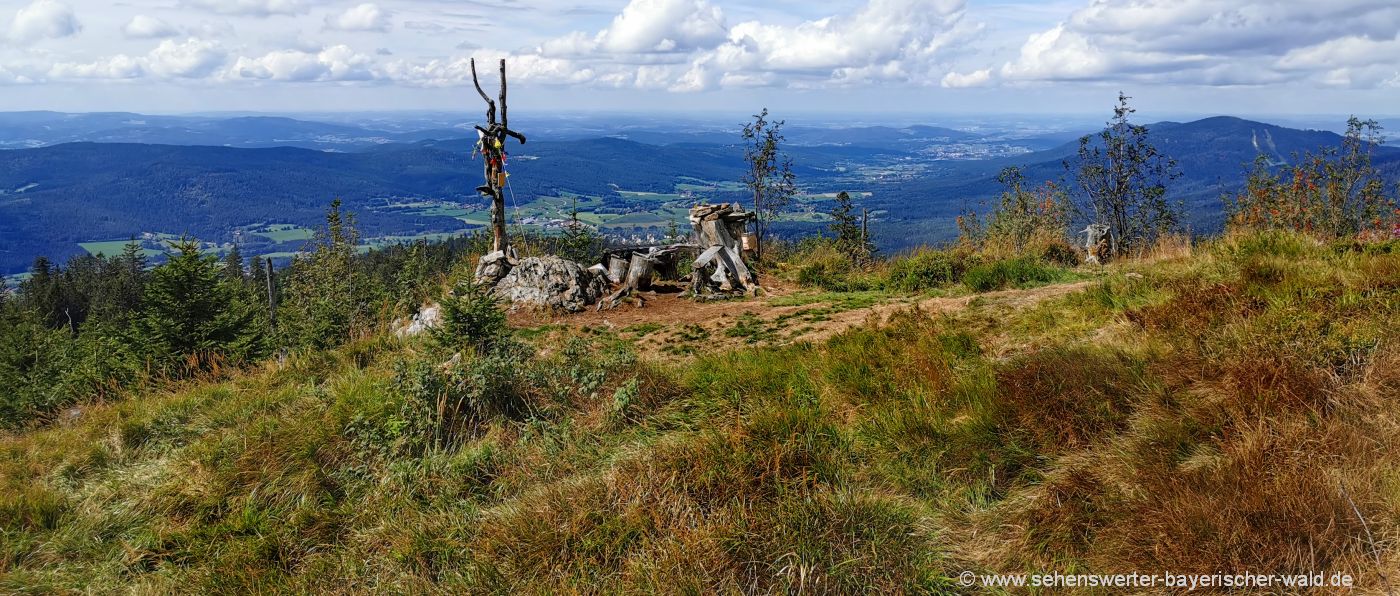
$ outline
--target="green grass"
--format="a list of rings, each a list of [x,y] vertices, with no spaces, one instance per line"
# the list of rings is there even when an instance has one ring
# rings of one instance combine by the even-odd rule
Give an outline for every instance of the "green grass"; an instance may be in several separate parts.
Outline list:
[[[337,350],[298,355],[229,376],[148,389],[127,398],[82,405],[77,418],[0,436],[0,591],[546,593],[964,593],[955,580],[960,572],[1121,573],[1154,569],[1300,573],[1335,569],[1353,574],[1363,591],[1378,591],[1397,572],[1388,538],[1400,534],[1400,424],[1400,351],[1391,332],[1400,321],[1400,254],[1338,249],[1285,235],[1224,238],[1176,260],[1118,264],[1087,289],[1031,305],[991,300],[945,313],[898,312],[815,344],[771,345],[788,321],[742,315],[715,334],[691,325],[663,337],[681,362],[640,357],[628,337],[664,333],[661,321],[610,331],[543,326],[516,334],[532,350],[456,361],[432,342],[372,336]],[[854,308],[882,300],[879,291],[787,296],[783,306]],[[741,350],[709,350],[715,339],[741,340]]]
[[[119,240],[99,241],[79,243],[82,248],[91,255],[103,255],[109,257],[119,256],[123,253],[126,247],[133,240],[128,239],[124,240]],[[149,257],[158,256],[164,253],[161,250],[146,248],[142,248],[142,253]],[[161,235],[167,239],[174,238],[168,235]]]
[[[277,243],[305,241],[312,239],[315,233],[313,230],[290,224],[271,224],[253,232],[254,235],[261,236]]]

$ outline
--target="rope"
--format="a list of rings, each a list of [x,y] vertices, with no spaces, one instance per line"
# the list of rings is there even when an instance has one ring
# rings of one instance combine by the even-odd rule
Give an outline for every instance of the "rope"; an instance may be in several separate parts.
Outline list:
[[[506,188],[510,196],[511,203],[516,222],[516,236],[520,243],[522,249],[528,248],[526,240],[525,228],[521,222],[521,218],[519,206],[513,191],[513,185],[508,175],[506,178]]]

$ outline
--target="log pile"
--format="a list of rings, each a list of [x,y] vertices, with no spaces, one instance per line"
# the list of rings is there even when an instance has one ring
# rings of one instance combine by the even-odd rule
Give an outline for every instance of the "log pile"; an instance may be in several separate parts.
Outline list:
[[[747,232],[747,228],[754,215],[737,204],[720,204],[716,205],[700,205],[691,209],[690,218],[697,244],[702,252],[692,264],[691,285],[692,294],[697,297],[713,297],[717,295],[744,294],[755,294],[759,288],[756,277],[744,262],[743,255],[747,243],[752,243],[752,237]]]

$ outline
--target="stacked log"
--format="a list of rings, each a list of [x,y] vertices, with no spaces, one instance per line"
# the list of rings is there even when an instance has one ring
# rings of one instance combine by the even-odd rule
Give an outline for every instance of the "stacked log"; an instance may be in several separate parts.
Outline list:
[[[739,204],[720,204],[716,205],[700,205],[691,209],[690,219],[697,241],[703,252],[692,264],[692,292],[698,296],[716,293],[754,293],[758,289],[756,277],[744,262],[742,240],[746,234],[748,224],[753,218],[753,213],[745,212]]]

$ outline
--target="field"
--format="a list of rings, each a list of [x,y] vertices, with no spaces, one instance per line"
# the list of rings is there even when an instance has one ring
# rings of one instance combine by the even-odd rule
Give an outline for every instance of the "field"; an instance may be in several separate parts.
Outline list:
[[[290,224],[272,224],[252,232],[255,235],[263,237],[275,243],[279,244],[289,242],[304,241],[309,240],[314,237],[314,231],[306,228]]]

